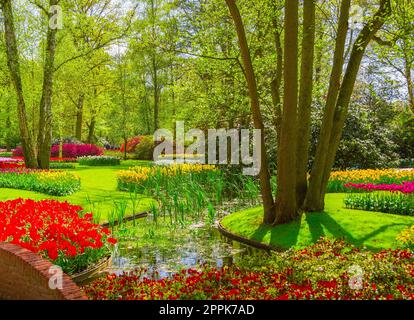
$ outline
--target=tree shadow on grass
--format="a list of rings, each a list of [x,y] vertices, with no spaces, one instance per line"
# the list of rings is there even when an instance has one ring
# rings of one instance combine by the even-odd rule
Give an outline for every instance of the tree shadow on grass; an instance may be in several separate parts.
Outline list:
[[[379,249],[371,245],[366,245],[365,242],[379,234],[387,230],[388,228],[398,226],[409,226],[409,224],[397,223],[393,223],[382,226],[371,232],[363,237],[358,239],[352,236],[351,233],[346,230],[326,212],[319,213],[306,213],[306,221],[309,227],[313,243],[317,242],[321,237],[327,236],[324,231],[324,228],[337,239],[341,239],[358,247],[364,246],[371,250],[377,250]]]
[[[251,238],[257,241],[262,242],[267,235],[268,237],[264,243],[266,243],[282,249],[289,249],[297,244],[298,237],[301,225],[301,217],[291,223],[273,226],[262,224],[256,229]]]
[[[306,213],[306,219],[312,239],[313,243],[317,242],[320,238],[326,236],[324,229],[328,231],[337,239],[343,239],[354,244],[357,240],[326,212],[321,212],[319,213]]]

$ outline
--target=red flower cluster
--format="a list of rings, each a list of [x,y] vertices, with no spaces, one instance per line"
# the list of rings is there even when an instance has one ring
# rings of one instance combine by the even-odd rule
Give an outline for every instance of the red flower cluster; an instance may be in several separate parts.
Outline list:
[[[57,157],[51,157],[50,160],[50,162],[76,162],[77,160],[77,158],[76,157],[72,157],[70,158],[68,157],[64,158],[66,157],[61,158]],[[13,160],[24,161],[24,157],[20,156],[15,156],[12,158]]]
[[[90,299],[117,299],[132,300],[175,299],[194,300],[198,299],[241,300],[262,300],[315,299],[319,300],[332,299],[338,300],[407,299],[414,299],[414,274],[413,255],[407,250],[387,250],[376,254],[345,246],[340,243],[330,244],[326,242],[321,242],[302,250],[288,252],[281,259],[287,259],[288,264],[249,269],[233,266],[219,269],[203,266],[201,270],[189,269],[165,278],[159,279],[156,273],[153,278],[143,277],[144,270],[118,276],[111,275],[98,279],[83,288]],[[366,273],[357,288],[352,286],[354,273],[346,269],[355,264],[364,263],[360,259],[368,259],[377,266],[371,272],[365,269]],[[344,262],[345,269],[336,267],[332,270],[332,275],[326,275],[327,270],[316,270],[309,272],[311,265],[303,265],[309,262],[320,263],[322,259],[330,262],[321,264],[328,268],[330,264]],[[326,248],[325,252],[320,250]]]
[[[25,166],[24,164],[15,162],[0,162],[0,170],[3,169],[15,169],[24,168]]]
[[[105,242],[110,243],[116,243],[115,239],[109,237],[109,231],[92,222],[92,214],[79,215],[83,208],[64,202],[60,202],[53,200],[45,200],[37,202],[33,200],[16,199],[4,202],[0,202],[0,242],[8,242],[22,246],[34,252],[37,252],[53,261],[61,257],[67,257],[71,258],[84,253],[86,249],[98,249],[103,247]]]

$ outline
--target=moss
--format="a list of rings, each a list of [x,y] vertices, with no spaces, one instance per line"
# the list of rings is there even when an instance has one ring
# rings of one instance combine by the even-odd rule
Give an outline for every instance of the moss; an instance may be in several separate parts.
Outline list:
[[[261,207],[254,208],[231,214],[222,220],[222,226],[232,233],[284,249],[308,245],[314,243],[322,236],[340,239],[359,247],[366,247],[374,251],[384,248],[397,248],[396,238],[400,231],[414,224],[414,217],[403,216],[358,210],[345,209],[342,202],[346,194],[328,194],[326,197],[325,212],[304,213],[300,220],[285,224],[272,227],[262,224],[263,211]]]

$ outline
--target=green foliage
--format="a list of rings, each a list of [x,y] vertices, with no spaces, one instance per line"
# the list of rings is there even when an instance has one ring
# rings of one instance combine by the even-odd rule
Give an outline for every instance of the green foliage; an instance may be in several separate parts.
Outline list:
[[[134,159],[141,160],[153,160],[153,154],[155,145],[152,136],[144,136],[139,144],[136,146],[134,155]]]
[[[76,167],[77,166],[73,163],[65,162],[51,162],[49,168],[52,169],[62,170],[63,169],[75,169]]]
[[[115,166],[120,165],[120,159],[116,157],[108,156],[87,156],[83,157],[79,157],[77,161],[80,165],[89,166]]]
[[[160,216],[172,223],[184,224],[206,218],[211,224],[217,217],[217,210],[237,210],[249,204],[258,204],[259,187],[257,181],[249,176],[245,176],[238,172],[214,169],[190,171],[192,167],[203,168],[199,165],[187,165],[188,167],[182,170],[178,167],[154,167],[150,170],[139,170],[134,173],[134,168],[128,171],[120,172],[118,176],[118,189],[147,195],[155,198],[159,203],[159,207],[154,207],[152,211],[155,217]],[[231,200],[237,200],[229,208],[228,204]]]
[[[373,193],[350,194],[344,199],[344,203],[346,208],[380,212],[401,215],[405,215],[414,216],[414,194],[404,194],[393,192],[371,192]]]

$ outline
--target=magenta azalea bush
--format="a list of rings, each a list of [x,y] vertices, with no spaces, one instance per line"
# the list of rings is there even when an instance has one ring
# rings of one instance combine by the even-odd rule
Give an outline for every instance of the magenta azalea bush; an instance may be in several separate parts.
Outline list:
[[[103,149],[95,145],[91,144],[63,144],[62,149],[62,158],[74,158],[86,156],[98,156],[103,154]],[[59,145],[54,145],[51,149],[51,157],[59,157]],[[23,152],[22,147],[19,146],[14,150],[13,155],[15,157],[19,157],[23,156]]]

